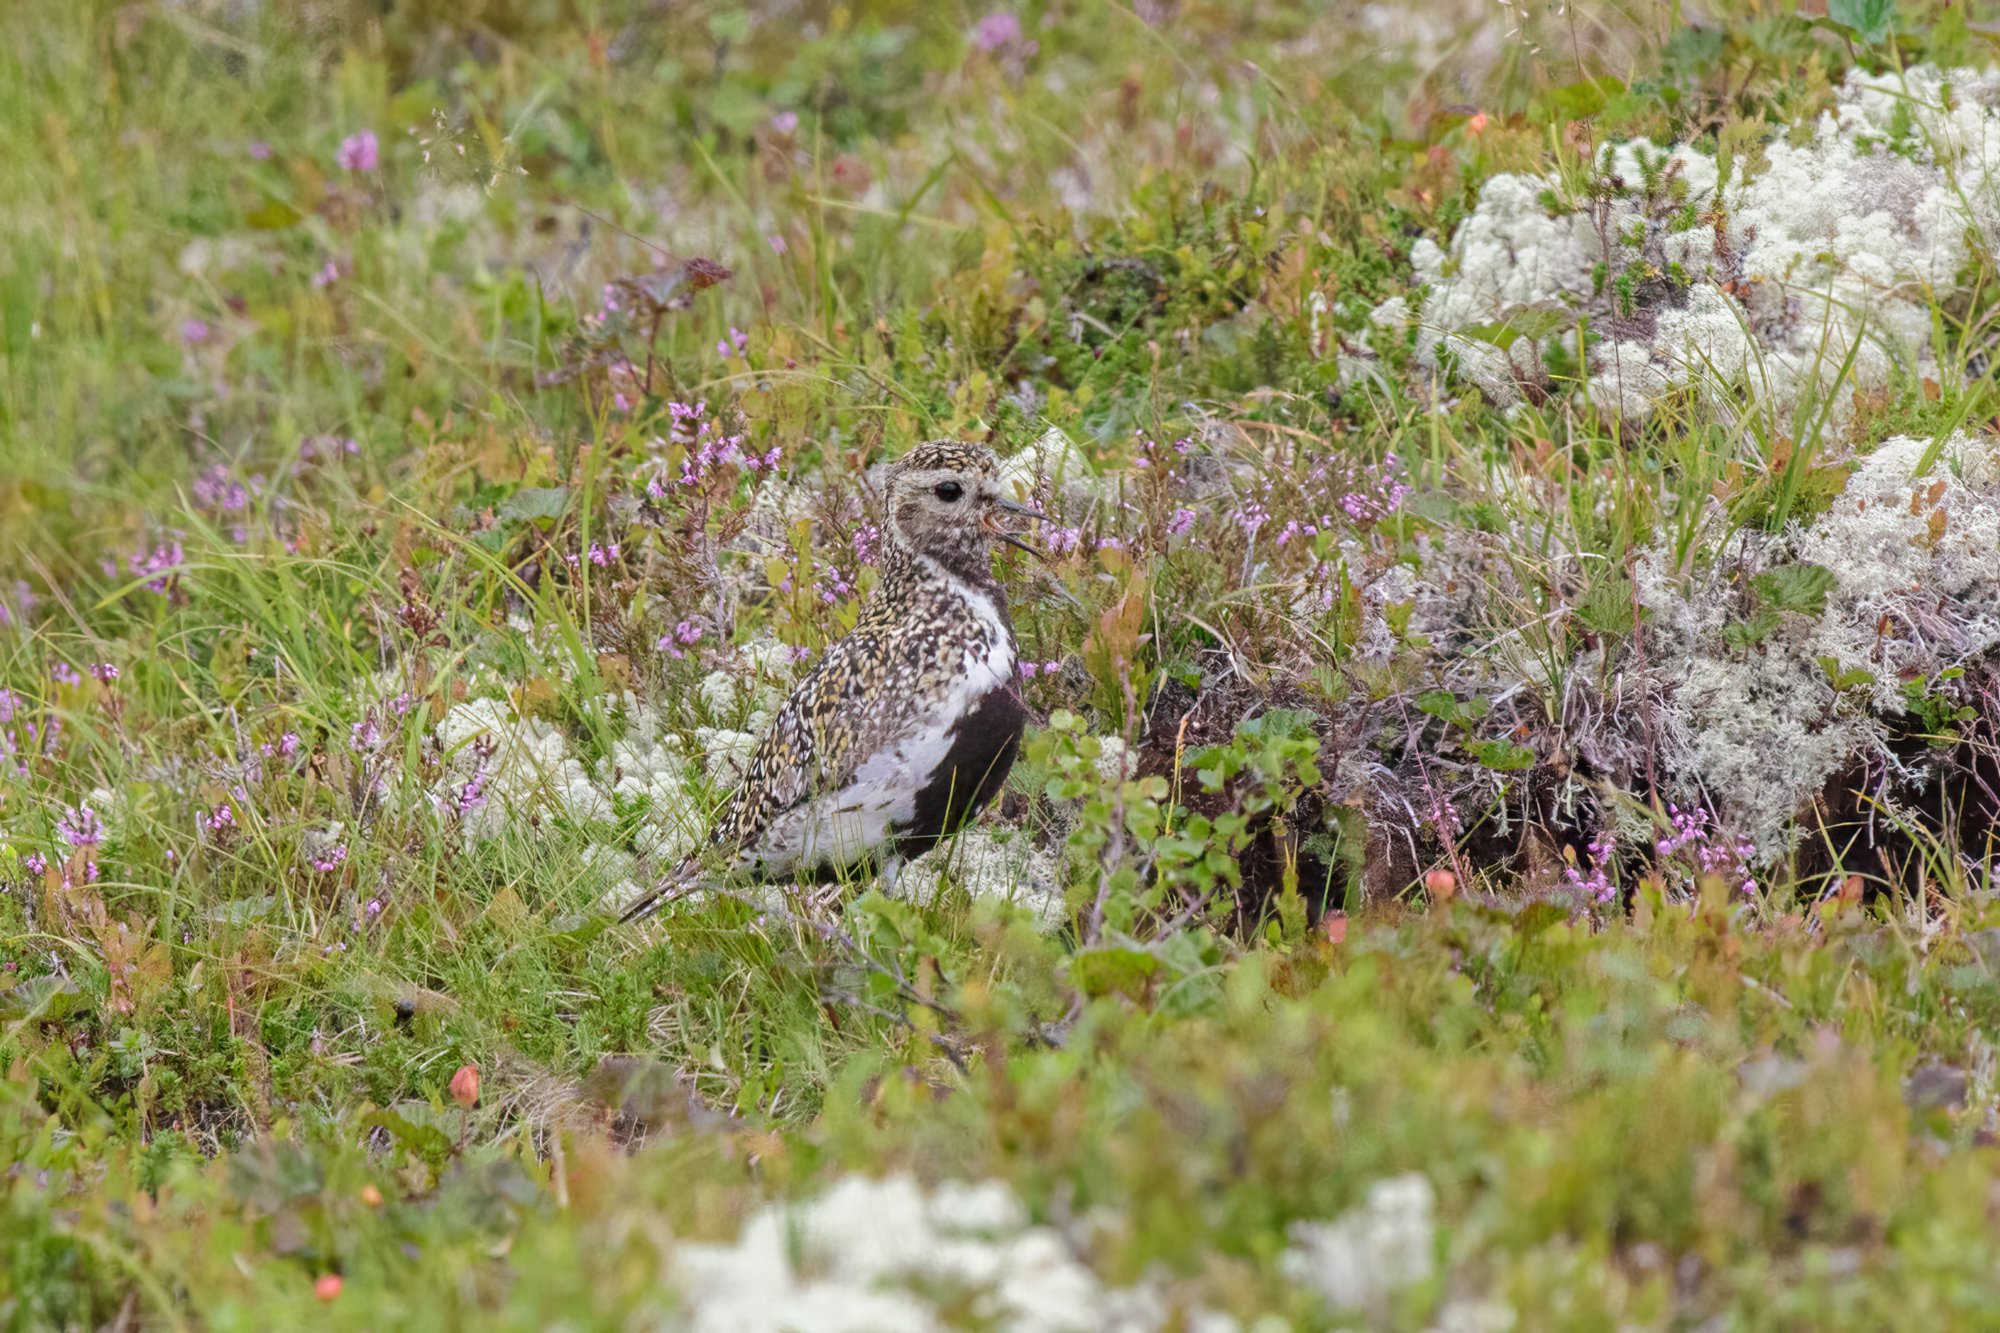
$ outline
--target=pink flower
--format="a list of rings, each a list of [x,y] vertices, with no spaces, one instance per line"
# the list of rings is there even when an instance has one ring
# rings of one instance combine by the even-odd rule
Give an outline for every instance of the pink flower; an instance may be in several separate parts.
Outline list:
[[[247,153],[250,158],[257,161],[267,161],[273,156],[273,150],[269,143],[260,139],[252,139],[247,145]]]
[[[106,834],[100,818],[87,803],[66,811],[57,821],[56,834],[72,847],[89,847],[101,844]]]
[[[115,665],[110,663],[96,663],[90,669],[90,674],[101,683],[109,683],[118,679],[120,674],[119,668]]]
[[[686,655],[684,649],[698,643],[703,636],[702,628],[686,620],[678,623],[672,633],[662,636],[656,645],[657,650],[666,652],[675,659],[683,659]]]
[[[329,259],[323,267],[315,273],[312,279],[312,286],[316,289],[324,289],[337,281],[341,275],[337,261]]]
[[[1022,30],[1019,17],[1011,12],[1000,11],[988,14],[980,19],[974,29],[973,40],[980,49],[987,52],[994,52],[1021,40]]]
[[[787,110],[774,114],[769,121],[770,128],[777,134],[789,136],[797,130],[799,122],[799,117],[795,111]]]
[[[343,140],[337,155],[337,164],[344,170],[352,172],[372,172],[379,167],[379,143],[375,132],[364,130]]]
[[[191,318],[183,322],[181,329],[181,337],[184,343],[194,345],[206,342],[211,335],[211,328],[206,322],[195,318]]]
[[[880,529],[872,523],[864,523],[855,530],[852,540],[854,555],[860,565],[871,565],[875,563],[879,551],[880,539]]]

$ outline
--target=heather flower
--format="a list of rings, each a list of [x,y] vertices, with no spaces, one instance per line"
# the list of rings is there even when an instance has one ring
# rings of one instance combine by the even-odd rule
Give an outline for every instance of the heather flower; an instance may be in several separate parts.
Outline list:
[[[1233,512],[1231,516],[1247,537],[1253,537],[1269,520],[1271,515],[1260,502],[1252,501]]]
[[[1167,525],[1167,532],[1170,537],[1182,537],[1192,529],[1197,515],[1195,510],[1184,507],[1177,507]]]
[[[65,811],[58,821],[55,829],[59,837],[73,848],[94,847],[104,840],[105,830],[101,819],[89,805],[85,804]]]
[[[716,349],[719,355],[725,359],[744,355],[749,337],[741,330],[733,326],[729,330],[727,337],[717,342]]]
[[[45,874],[48,864],[46,858],[37,852],[29,852],[22,857],[22,864],[31,873],[37,876]]]
[[[1077,549],[1082,536],[1080,528],[1068,527],[1051,529],[1046,534],[1046,543],[1051,554],[1059,555],[1066,554]]]
[[[118,679],[121,672],[116,665],[109,663],[96,663],[91,666],[90,675],[101,683],[108,684]]]
[[[351,724],[350,746],[355,752],[365,754],[374,752],[380,749],[384,740],[383,734],[379,725],[371,715]]]
[[[372,172],[379,167],[379,142],[374,131],[365,130],[344,139],[337,154],[337,163],[341,169],[351,172]]]
[[[315,871],[322,874],[330,873],[339,868],[347,859],[347,848],[343,845],[336,845],[313,856],[310,863]]]
[[[871,567],[876,561],[879,551],[881,534],[879,528],[871,523],[863,523],[855,530],[852,540],[854,554],[858,564]]]
[[[1011,12],[1000,11],[988,14],[980,19],[975,26],[973,37],[974,43],[982,50],[990,53],[998,51],[1021,40],[1022,29],[1019,17]]]
[[[232,477],[227,467],[219,462],[206,470],[193,483],[192,490],[196,500],[211,511],[232,512],[247,508],[250,502],[250,493],[243,483]]]
[[[170,585],[174,572],[185,560],[183,548],[177,540],[156,544],[150,553],[135,554],[128,559],[132,574],[146,580],[146,587],[157,593],[166,593]]]
[[[212,835],[236,826],[232,808],[227,803],[216,806],[213,811],[201,817],[201,824]]]
[[[683,659],[686,655],[684,649],[692,646],[703,638],[703,630],[689,621],[683,620],[677,624],[673,632],[660,638],[656,645],[657,650],[666,652],[675,659]]]
[[[66,686],[75,686],[81,683],[82,677],[74,668],[64,662],[59,661],[52,664],[49,670],[50,679],[56,684]]]
[[[1582,895],[1601,905],[1610,903],[1616,897],[1616,891],[1609,878],[1609,871],[1615,848],[1615,841],[1609,832],[1597,834],[1588,845],[1590,870],[1587,875],[1574,865],[1565,868],[1565,876],[1572,888]]]

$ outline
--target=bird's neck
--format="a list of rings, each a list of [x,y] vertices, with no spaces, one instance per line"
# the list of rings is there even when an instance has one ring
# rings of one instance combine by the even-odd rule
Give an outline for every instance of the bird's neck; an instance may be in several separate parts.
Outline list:
[[[983,541],[919,552],[886,533],[878,563],[884,591],[894,596],[936,594],[950,591],[954,583],[1004,605],[1004,595],[992,572],[990,550]]]

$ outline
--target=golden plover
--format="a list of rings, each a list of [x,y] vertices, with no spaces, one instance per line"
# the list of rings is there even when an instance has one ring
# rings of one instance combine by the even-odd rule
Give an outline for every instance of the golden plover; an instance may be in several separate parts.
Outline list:
[[[705,867],[764,880],[832,880],[861,867],[877,866],[891,887],[904,859],[922,854],[962,826],[997,795],[1016,757],[1027,714],[1017,675],[1018,652],[1004,592],[990,568],[995,539],[1032,551],[1001,523],[1002,512],[1043,517],[1000,494],[995,454],[984,446],[940,440],[916,447],[888,472],[878,565],[880,582],[850,633],[829,647],[784,701],[752,754],[744,780],[717,816],[705,844],[627,908],[622,920],[636,920],[697,879]]]

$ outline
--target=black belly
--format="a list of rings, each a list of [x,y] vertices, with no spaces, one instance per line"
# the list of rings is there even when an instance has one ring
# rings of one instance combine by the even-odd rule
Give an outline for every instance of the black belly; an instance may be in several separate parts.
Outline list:
[[[951,728],[951,745],[942,763],[917,793],[912,820],[894,827],[897,854],[908,857],[919,856],[959,829],[998,795],[1015,761],[1028,714],[1017,688],[1010,683],[989,691]]]

